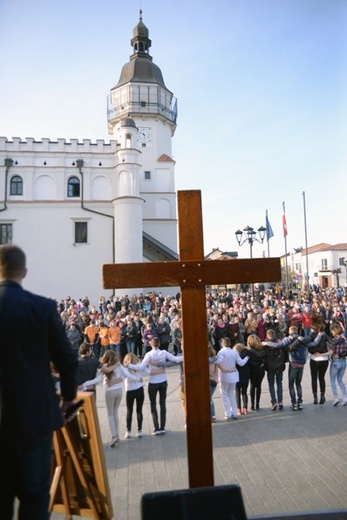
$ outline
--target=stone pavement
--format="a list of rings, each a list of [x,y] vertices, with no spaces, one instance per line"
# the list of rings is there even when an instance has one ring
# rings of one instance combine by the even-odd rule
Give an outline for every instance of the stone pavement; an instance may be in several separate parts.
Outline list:
[[[290,411],[290,402],[287,387],[287,368],[284,374],[284,410],[272,412],[266,378],[264,379],[260,410],[230,422],[225,421],[218,386],[214,396],[218,422],[212,425],[213,434],[215,485],[238,484],[241,488],[248,518],[263,517],[301,511],[331,511],[330,519],[334,517],[333,512],[347,510],[347,433],[347,406],[333,407],[329,378],[327,373],[327,402],[323,405],[313,405],[310,384],[310,371],[308,363],[304,370],[303,387],[304,411]],[[187,488],[188,478],[184,421],[178,397],[179,368],[167,368],[168,379],[167,416],[166,435],[154,436],[147,392],[144,407],[143,438],[124,439],[126,410],[124,396],[120,409],[120,442],[116,448],[109,447],[110,436],[105,407],[102,384],[97,387],[97,404],[115,520],[137,520],[141,519],[140,504],[142,493]],[[63,517],[55,513],[50,517],[55,520]],[[133,434],[136,433],[136,422],[133,417]]]

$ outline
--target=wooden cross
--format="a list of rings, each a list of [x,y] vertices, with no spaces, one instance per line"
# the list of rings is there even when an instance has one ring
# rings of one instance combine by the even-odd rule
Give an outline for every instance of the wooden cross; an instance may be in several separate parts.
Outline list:
[[[197,190],[178,192],[179,261],[103,265],[103,284],[105,289],[137,287],[158,287],[181,286],[182,333],[184,340],[184,371],[187,417],[187,441],[189,484],[191,488],[214,485],[212,433],[211,423],[206,303],[206,285],[213,285],[237,283],[275,282],[281,280],[280,260],[277,258],[224,261],[204,260],[201,192]]]

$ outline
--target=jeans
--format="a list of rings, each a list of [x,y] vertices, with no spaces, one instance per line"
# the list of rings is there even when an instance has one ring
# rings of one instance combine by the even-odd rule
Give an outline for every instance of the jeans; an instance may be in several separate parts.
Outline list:
[[[302,389],[301,384],[303,373],[304,367],[295,367],[290,364],[289,367],[288,377],[289,389],[292,405],[295,405],[296,403],[301,404],[302,402]],[[295,393],[294,384],[296,388],[296,392]]]
[[[335,399],[339,398],[336,385],[336,380],[342,392],[342,397],[347,399],[346,388],[342,380],[346,369],[346,359],[335,359],[331,361],[330,368],[330,380],[332,392]]]
[[[166,401],[167,389],[168,383],[165,381],[161,383],[148,383],[148,393],[150,401],[150,405],[153,423],[156,430],[164,430],[166,422]],[[158,412],[157,414],[156,399],[157,393],[159,393],[160,415],[160,426],[159,428]]]
[[[130,353],[135,353],[135,341],[133,340],[127,340],[126,343],[127,349],[129,354]]]
[[[126,404],[127,408],[126,419],[126,423],[127,431],[131,431],[133,408],[134,402],[136,401],[137,426],[141,432],[142,428],[143,416],[142,409],[144,401],[144,391],[143,386],[139,388],[134,390],[127,391],[126,396]]]
[[[268,372],[267,375],[269,390],[272,404],[274,405],[275,404],[282,403],[283,399],[283,383],[282,385],[283,377],[283,372],[271,373]],[[276,397],[275,384],[276,382],[277,390],[277,399]]]
[[[215,406],[213,400],[213,395],[216,389],[216,386],[212,387],[210,385],[210,403],[211,413],[211,417],[214,417],[216,415],[215,412]]]
[[[95,358],[100,359],[101,346],[99,342],[94,344],[93,345],[93,351],[94,357],[97,357]]]
[[[115,352],[117,356],[118,355],[120,358],[120,344],[110,344],[110,346],[111,350]]]
[[[19,508],[18,519],[23,520],[33,519],[38,520],[48,520],[49,516],[48,513],[50,486],[50,470],[52,447],[52,434],[29,446],[0,444],[0,514],[1,520],[12,520],[14,511],[14,498],[17,496],[20,502]]]

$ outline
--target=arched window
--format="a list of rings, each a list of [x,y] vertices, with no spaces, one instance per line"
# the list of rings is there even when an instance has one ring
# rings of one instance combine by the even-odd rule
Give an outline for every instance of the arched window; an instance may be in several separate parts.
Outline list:
[[[80,195],[80,180],[76,177],[70,177],[68,181],[68,191],[67,193],[68,197],[79,197]]]
[[[126,142],[125,144],[126,148],[131,148],[132,146],[132,138],[131,134],[126,134]]]
[[[23,181],[21,177],[17,175],[16,175],[12,177],[10,181],[10,195],[23,195]]]

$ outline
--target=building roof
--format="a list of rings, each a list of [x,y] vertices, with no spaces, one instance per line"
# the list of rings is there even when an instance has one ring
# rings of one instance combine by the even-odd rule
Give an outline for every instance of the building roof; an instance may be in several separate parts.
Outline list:
[[[205,259],[208,260],[234,260],[238,257],[238,253],[236,252],[230,252],[226,251],[224,252],[222,251],[218,248],[213,248],[211,252],[209,254],[205,255]]]
[[[123,66],[119,80],[114,89],[130,82],[154,83],[166,88],[160,68],[152,62],[152,58],[149,53],[149,49],[151,46],[151,41],[149,38],[149,32],[142,20],[142,12],[140,9],[140,21],[134,29],[131,44],[133,47],[133,53],[130,57],[130,61]]]
[[[178,254],[162,243],[147,233],[143,231],[143,243],[151,248],[155,249],[157,253],[159,253],[164,256],[166,260],[178,260]]]
[[[127,117],[121,120],[121,127],[132,127],[136,128],[136,125],[133,119],[129,117]]]
[[[314,246],[308,247],[306,251],[306,249],[302,249],[301,253],[303,255],[327,251],[346,251],[347,249],[347,243],[341,243],[334,245],[329,244],[325,243],[321,243]]]
[[[157,162],[173,162],[175,163],[174,159],[173,159],[166,154],[162,154],[157,160]]]

